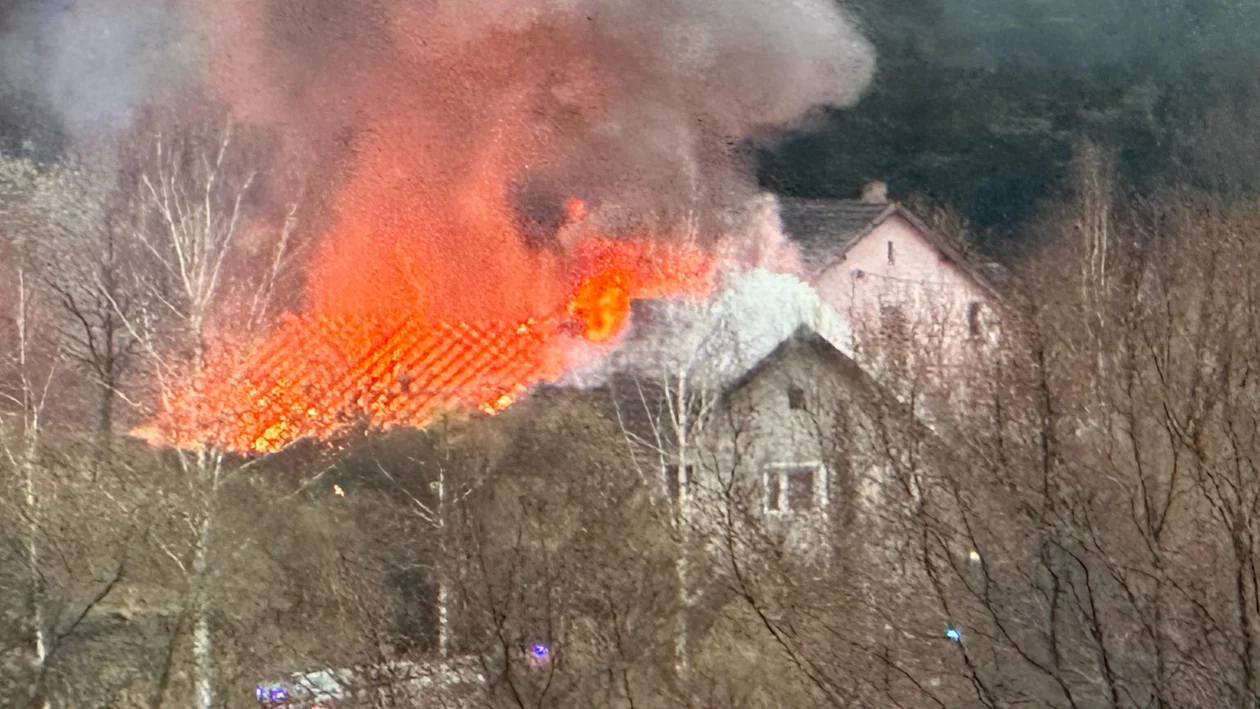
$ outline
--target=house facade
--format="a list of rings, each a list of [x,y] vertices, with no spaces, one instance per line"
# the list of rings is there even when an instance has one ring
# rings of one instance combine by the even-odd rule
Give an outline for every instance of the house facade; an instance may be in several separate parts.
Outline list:
[[[854,333],[856,358],[895,391],[915,374],[929,374],[947,388],[954,388],[968,370],[991,353],[999,341],[1001,298],[991,274],[993,265],[980,264],[897,202],[885,200],[882,190],[869,189],[863,200],[781,200],[780,211],[784,228],[800,250],[803,275],[827,305],[849,323]]]
[[[838,535],[864,519],[879,503],[883,482],[879,459],[870,454],[879,423],[869,416],[879,391],[857,363],[812,329],[804,325],[720,394],[697,445],[693,516],[701,522],[716,512],[713,507],[736,506],[744,522],[760,527],[767,535],[765,542],[780,544],[802,556],[824,561]]]

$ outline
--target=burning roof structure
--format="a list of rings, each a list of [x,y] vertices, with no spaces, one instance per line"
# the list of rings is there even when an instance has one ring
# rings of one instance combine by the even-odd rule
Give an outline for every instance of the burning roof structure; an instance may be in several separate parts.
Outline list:
[[[856,101],[874,74],[874,50],[830,0],[789,0],[783,3],[671,0],[646,7],[633,0],[496,0],[466,3],[283,3],[276,0],[227,0],[205,6],[211,37],[208,82],[235,119],[271,131],[297,155],[320,155],[312,190],[320,195],[318,247],[305,265],[303,301],[261,341],[214,343],[213,355],[137,434],[156,444],[268,453],[303,438],[327,438],[351,427],[422,426],[446,409],[497,412],[537,382],[554,380],[592,348],[611,348],[626,327],[632,300],[675,295],[708,295],[717,269],[733,270],[726,253],[753,253],[744,206],[759,191],[741,142],[768,127],[788,125],[818,105],[844,106]]]
[[[154,444],[190,447],[209,444],[237,452],[272,453],[302,438],[328,439],[357,427],[385,429],[400,425],[421,427],[445,411],[479,411],[488,414],[504,409],[533,384],[558,378],[570,364],[568,354],[575,339],[603,344],[627,327],[631,300],[671,294],[705,295],[712,286],[712,263],[702,252],[691,249],[661,249],[644,242],[595,240],[584,243],[581,274],[562,308],[519,321],[489,320],[452,322],[426,319],[422,313],[396,308],[357,314],[291,314],[263,341],[213,359],[200,378],[169,403],[156,420],[134,432]]]

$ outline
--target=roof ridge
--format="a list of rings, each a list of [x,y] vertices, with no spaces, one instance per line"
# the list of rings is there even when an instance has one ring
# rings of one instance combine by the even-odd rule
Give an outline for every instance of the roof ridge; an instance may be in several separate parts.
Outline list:
[[[989,295],[1000,300],[1001,292],[985,271],[985,266],[972,258],[948,239],[931,228],[906,205],[894,199],[879,203],[850,198],[808,198],[779,196],[780,216],[784,229],[797,246],[811,271],[821,273],[841,262],[852,248],[893,215],[898,215],[923,235],[924,239]],[[864,217],[860,223],[852,217]]]

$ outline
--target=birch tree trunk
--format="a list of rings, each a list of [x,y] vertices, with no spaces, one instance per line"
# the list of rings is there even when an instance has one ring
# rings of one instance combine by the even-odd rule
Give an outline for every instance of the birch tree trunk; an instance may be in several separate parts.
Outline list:
[[[209,559],[213,526],[213,511],[208,509],[201,523],[192,566],[194,593],[193,652],[196,705],[198,709],[212,709],[214,700],[213,673],[214,651],[210,623],[211,608],[208,595]]]
[[[691,604],[690,582],[688,577],[689,565],[690,537],[689,531],[690,511],[688,462],[688,430],[691,423],[687,404],[688,396],[686,371],[677,376],[677,394],[672,414],[677,437],[678,501],[676,525],[680,540],[680,549],[677,557],[676,568],[679,598],[677,616],[676,659],[676,670],[681,677],[688,672],[688,616]]]
[[[440,656],[444,658],[449,656],[450,644],[449,591],[446,569],[440,568],[437,593],[438,613],[438,643]],[[439,553],[443,566],[447,557],[447,489],[445,477],[445,470],[440,469],[437,483],[438,503],[438,511],[436,524],[439,532]]]
[[[1108,376],[1108,365],[1104,351],[1103,337],[1107,324],[1103,311],[1109,285],[1109,251],[1111,244],[1112,205],[1114,186],[1112,157],[1101,146],[1087,142],[1079,146],[1075,157],[1078,224],[1082,241],[1081,274],[1081,306],[1087,316],[1086,323],[1091,343],[1097,352],[1096,373],[1097,382],[1105,381]]]
[[[697,541],[692,529],[698,520],[695,494],[698,457],[695,449],[712,403],[712,393],[707,384],[700,382],[698,368],[705,364],[702,354],[709,343],[706,332],[695,332],[660,362],[658,369],[635,381],[635,402],[629,403],[632,408],[640,407],[647,420],[647,429],[637,431],[617,403],[622,430],[634,459],[639,451],[645,451],[650,462],[644,467],[656,469],[662,496],[671,506],[669,518],[678,546],[674,567],[677,596],[674,623],[675,673],[684,677],[689,669],[689,617],[697,601],[694,576],[693,544]],[[691,316],[707,314],[706,304],[697,303],[686,306]],[[648,479],[640,468],[640,478]]]
[[[21,388],[17,397],[9,397],[20,413],[20,421],[16,437],[5,436],[3,440],[6,455],[14,469],[19,473],[22,489],[23,544],[30,577],[30,609],[33,627],[32,670],[38,681],[32,683],[33,698],[42,707],[48,707],[47,699],[37,699],[39,682],[46,671],[50,645],[48,621],[45,605],[46,593],[42,579],[39,538],[41,517],[36,482],[40,437],[41,417],[52,372],[48,373],[43,387],[38,386],[35,378],[30,328],[31,293],[24,265],[19,264],[17,272],[18,299],[15,321],[18,341],[15,361]]]

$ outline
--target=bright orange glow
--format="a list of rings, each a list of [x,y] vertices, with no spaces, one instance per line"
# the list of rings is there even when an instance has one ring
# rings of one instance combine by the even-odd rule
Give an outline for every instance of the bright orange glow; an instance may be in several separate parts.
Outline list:
[[[384,3],[387,55],[361,52],[320,57],[317,69],[300,64],[269,37],[266,4],[247,0],[204,3],[226,29],[210,70],[211,82],[239,120],[319,139],[302,148],[334,151],[314,174],[321,198],[319,243],[306,266],[305,303],[258,342],[216,341],[209,367],[135,434],[161,446],[218,445],[237,452],[269,452],[306,438],[328,439],[354,430],[426,425],[445,411],[495,413],[512,405],[533,385],[562,376],[580,341],[613,344],[627,326],[632,300],[675,294],[705,294],[712,288],[712,254],[689,246],[666,246],[671,234],[622,234],[652,220],[609,218],[616,240],[595,226],[606,213],[576,195],[616,207],[623,181],[593,180],[565,149],[567,130],[587,133],[624,99],[625,76],[581,57],[600,56],[604,45],[589,45],[592,36],[544,21],[470,42],[443,3]],[[517,189],[553,175],[575,196],[554,205],[567,220],[552,235],[524,229]],[[608,163],[590,174],[616,172]],[[416,37],[434,37],[432,47]]]
[[[594,238],[580,244],[572,260],[574,286],[565,303],[551,313],[517,322],[487,318],[477,322],[426,322],[421,312],[405,308],[406,302],[376,301],[374,311],[355,315],[318,313],[287,317],[264,342],[215,359],[203,377],[175,400],[157,421],[133,432],[155,444],[188,447],[210,443],[238,452],[273,452],[303,438],[327,439],[356,428],[386,429],[400,425],[422,427],[443,411],[480,411],[489,415],[507,408],[534,383],[555,379],[564,372],[572,328],[592,342],[607,342],[622,332],[628,323],[630,300],[672,294],[702,295],[711,288],[711,263],[700,250],[657,246],[649,242]],[[371,291],[371,281],[362,281],[362,290]]]
[[[603,342],[617,334],[630,313],[629,274],[614,268],[609,271],[596,274],[584,280],[568,305],[568,312],[580,321],[583,326],[583,334],[592,342]]]
[[[621,333],[629,317],[631,300],[678,294],[703,295],[712,287],[710,263],[699,250],[655,247],[650,241],[626,241],[592,240],[578,246],[579,273],[583,274],[567,303],[567,312],[581,323],[583,335],[592,342],[604,342]]]

